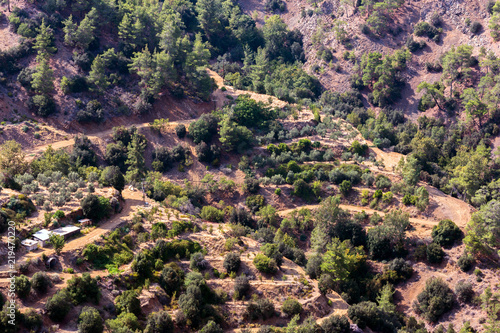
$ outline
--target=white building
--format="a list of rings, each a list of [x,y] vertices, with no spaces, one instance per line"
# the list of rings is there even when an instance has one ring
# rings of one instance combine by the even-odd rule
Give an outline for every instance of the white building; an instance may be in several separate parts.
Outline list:
[[[43,248],[47,243],[48,243],[49,239],[52,234],[56,234],[62,236],[66,239],[67,239],[71,236],[76,234],[80,232],[80,228],[72,225],[68,226],[52,230],[49,230],[43,229],[39,231],[34,234],[33,235],[34,240],[39,242]]]
[[[21,240],[21,244],[26,247],[27,251],[32,251],[38,249],[39,244],[40,243],[32,239],[26,239],[22,241]]]
[[[43,229],[38,231],[34,234],[33,233],[33,238],[34,240],[39,242],[43,248],[45,246],[49,239],[51,234],[53,232],[45,229]]]

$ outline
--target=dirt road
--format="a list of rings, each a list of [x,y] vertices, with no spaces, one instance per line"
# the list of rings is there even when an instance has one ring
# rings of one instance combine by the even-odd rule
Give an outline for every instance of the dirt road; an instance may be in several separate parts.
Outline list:
[[[72,146],[74,143],[74,139],[64,140],[55,142],[48,144],[42,145],[26,151],[27,159],[30,160],[34,159],[36,156],[41,154],[50,146],[55,150],[64,148]],[[92,141],[105,138],[113,134],[113,129],[109,129],[97,132],[86,135]],[[197,119],[189,119],[185,120],[173,121],[168,123],[167,127],[177,126],[179,124],[189,125],[189,124]],[[131,124],[126,128],[136,127],[138,129],[145,128],[150,126],[149,122],[145,123]]]

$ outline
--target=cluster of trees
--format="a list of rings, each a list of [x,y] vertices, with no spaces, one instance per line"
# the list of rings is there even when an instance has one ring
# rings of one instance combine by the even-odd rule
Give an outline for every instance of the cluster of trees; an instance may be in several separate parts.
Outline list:
[[[368,87],[371,91],[368,97],[369,101],[375,105],[383,107],[391,104],[400,98],[401,92],[404,82],[401,73],[406,67],[408,62],[411,58],[411,53],[406,49],[397,51],[392,55],[388,55],[384,57],[381,53],[375,52],[364,53],[361,60],[357,62],[353,69],[353,73],[350,78],[352,87],[358,89]]]

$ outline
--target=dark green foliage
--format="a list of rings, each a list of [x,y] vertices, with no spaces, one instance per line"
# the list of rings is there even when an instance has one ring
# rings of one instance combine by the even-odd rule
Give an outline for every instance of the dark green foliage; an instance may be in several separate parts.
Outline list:
[[[106,148],[105,159],[108,164],[119,167],[123,173],[127,168],[125,164],[127,157],[127,148],[120,141],[119,143],[112,143],[108,144]]]
[[[191,241],[192,240],[176,239],[169,242],[162,239],[158,239],[152,251],[154,258],[158,258],[163,260],[165,262],[178,255],[182,258],[189,258],[192,253],[200,252],[202,248],[199,243]]]
[[[89,273],[84,273],[80,276],[75,276],[69,280],[66,290],[68,295],[74,304],[77,305],[89,300],[91,300],[95,303],[98,304],[100,296],[100,292],[99,287],[97,283],[97,279],[91,277]]]
[[[15,277],[15,284],[16,288],[15,291],[19,298],[24,299],[28,297],[30,293],[31,289],[31,283],[29,279],[29,278],[24,275],[20,275],[19,277]]]
[[[88,194],[81,202],[81,205],[84,215],[88,218],[98,221],[108,216],[110,212],[111,207],[109,203],[109,199],[99,196],[92,194]]]
[[[397,330],[401,325],[395,316],[385,312],[377,307],[376,303],[371,302],[363,302],[356,304],[350,306],[348,310],[348,315],[351,320],[361,328],[365,328],[367,326],[373,330],[384,332],[397,332]]]
[[[160,285],[166,292],[171,297],[176,291],[178,294],[184,282],[184,273],[180,267],[176,264],[173,263],[166,266],[162,271],[160,277],[160,282],[159,280]]]
[[[331,274],[326,274],[326,273],[321,275],[318,281],[318,287],[320,291],[323,295],[327,294],[329,291],[333,290],[335,286],[335,282],[334,282],[332,277]]]
[[[350,181],[348,180],[344,180],[339,186],[339,190],[342,195],[347,196],[351,190],[352,189],[352,185]]]
[[[268,299],[258,299],[256,302],[252,301],[247,304],[246,310],[244,316],[251,320],[260,319],[258,318],[267,319],[273,317],[275,314],[275,309],[273,303]]]
[[[144,249],[136,254],[133,262],[131,267],[133,271],[138,273],[141,278],[146,278],[152,275],[152,269],[154,266],[154,258],[150,250]]]
[[[277,11],[284,12],[286,9],[286,3],[285,3],[281,0],[266,0],[264,6],[265,10],[269,12],[273,12]]]
[[[262,102],[257,102],[248,95],[241,95],[237,97],[237,98],[233,107],[233,112],[236,122],[243,126],[252,127],[259,125],[264,121],[270,116],[270,112],[264,105]]]
[[[243,187],[245,191],[251,194],[254,194],[258,192],[260,188],[260,184],[258,180],[254,178],[250,177],[246,177],[244,181],[244,185]]]
[[[386,189],[390,188],[391,184],[391,182],[389,178],[383,175],[380,174],[376,176],[375,182],[375,186],[379,189]]]
[[[115,303],[116,309],[118,314],[124,312],[129,312],[135,314],[136,316],[140,316],[142,311],[141,312],[141,307],[140,302],[138,298],[137,292],[134,290],[126,290],[120,295],[115,299]]]
[[[70,302],[70,297],[64,289],[63,289],[47,300],[45,307],[46,312],[50,319],[56,322],[60,322],[63,321],[67,314],[70,310],[72,306]]]
[[[473,287],[471,283],[466,282],[462,281],[459,281],[455,287],[455,294],[457,295],[457,299],[462,302],[464,303],[468,303],[473,299],[474,293]]]
[[[245,203],[252,213],[257,213],[261,207],[263,207],[265,203],[265,198],[261,195],[250,195],[245,199]]]
[[[96,100],[92,100],[86,105],[85,109],[81,110],[78,111],[76,116],[78,121],[83,123],[88,122],[100,122],[104,120],[104,112],[103,110],[100,102]]]
[[[22,319],[23,324],[28,330],[37,331],[41,328],[43,324],[43,321],[42,316],[34,309],[30,308],[27,310],[23,312]]]
[[[78,329],[79,333],[102,333],[104,328],[102,321],[101,316],[98,310],[94,308],[86,306],[87,307],[83,307],[78,319]]]
[[[111,186],[120,192],[124,189],[125,185],[125,179],[123,175],[118,166],[110,166],[105,168],[101,174],[101,180],[100,178],[101,183],[105,186]]]
[[[465,253],[457,260],[457,264],[461,270],[465,272],[469,271],[472,267],[474,263],[474,257],[471,255],[467,253]]]
[[[229,218],[229,222],[233,224],[238,224],[249,227],[254,227],[255,222],[252,217],[250,213],[245,209],[241,207],[238,207],[232,210]]]
[[[399,278],[403,280],[409,279],[412,275],[414,270],[410,264],[402,258],[397,258],[391,261],[390,261],[387,267],[388,271],[395,271]]]
[[[420,22],[415,25],[414,32],[415,36],[426,36],[431,39],[438,41],[440,32],[439,29],[436,28],[430,24],[426,22]]]
[[[193,270],[202,270],[206,268],[208,264],[208,263],[205,259],[203,253],[199,252],[195,252],[197,253],[193,253],[190,258],[190,269]]]
[[[427,246],[427,250],[426,252],[427,256],[427,260],[432,264],[437,264],[441,263],[443,259],[445,254],[440,245],[435,243],[432,243]]]
[[[204,114],[196,121],[191,123],[189,127],[189,134],[192,138],[195,143],[197,144],[203,141],[207,143],[210,143],[213,137],[217,132],[217,119],[212,115],[208,114]]]
[[[70,156],[70,160],[76,167],[85,166],[97,166],[97,158],[95,153],[92,147],[92,143],[87,136],[76,136],[74,140],[75,142],[73,146],[73,150]]]
[[[44,294],[51,285],[51,281],[47,274],[44,272],[36,272],[33,276],[31,280],[32,288],[38,292],[42,294]]]
[[[281,311],[287,315],[289,317],[291,317],[295,315],[300,314],[302,310],[302,306],[301,305],[296,299],[288,297],[283,303],[281,309]]]
[[[143,333],[172,333],[174,330],[174,323],[171,317],[167,311],[163,310],[149,314],[146,327]]]
[[[36,95],[28,98],[27,104],[28,108],[40,116],[45,117],[55,112],[56,110],[56,104],[51,96],[43,95]]]
[[[229,252],[231,253],[226,254],[223,264],[224,269],[229,273],[233,272],[237,272],[240,266],[241,262],[240,256],[239,254],[234,252]]]
[[[427,320],[431,322],[435,322],[445,313],[452,309],[454,302],[454,295],[452,291],[442,279],[438,278],[430,278],[426,283],[425,289],[417,296],[418,303],[417,306]]]
[[[28,90],[32,89],[31,83],[32,79],[32,74],[35,73],[35,68],[26,67],[21,70],[17,77],[18,82],[25,88]]]
[[[222,222],[224,217],[224,212],[212,206],[204,206],[201,211],[200,213],[200,217],[205,220],[207,221],[214,222]]]
[[[351,144],[351,145],[348,150],[352,153],[361,156],[365,155],[368,149],[368,146],[365,144],[360,144],[360,142],[356,140]]]
[[[181,124],[178,124],[175,128],[176,134],[180,139],[184,138],[187,132],[185,125]]]
[[[482,30],[482,26],[480,22],[475,21],[471,23],[470,29],[471,33],[476,34],[477,34]]]
[[[316,256],[310,257],[307,262],[306,268],[305,270],[309,277],[313,279],[318,279],[321,274],[321,266],[322,260],[321,256],[317,255]]]
[[[456,240],[460,240],[462,238],[463,234],[459,227],[451,220],[445,219],[447,220],[441,220],[438,225],[433,227],[432,232],[432,237],[434,242],[442,246],[449,246],[453,245]]]
[[[235,297],[236,299],[240,299],[244,298],[247,293],[250,289],[250,284],[248,278],[244,275],[242,275],[235,278],[234,283],[234,289]]]
[[[332,315],[331,316],[323,320],[321,324],[322,329],[323,327],[324,333],[349,333],[350,331],[350,324],[348,319],[346,316]]]

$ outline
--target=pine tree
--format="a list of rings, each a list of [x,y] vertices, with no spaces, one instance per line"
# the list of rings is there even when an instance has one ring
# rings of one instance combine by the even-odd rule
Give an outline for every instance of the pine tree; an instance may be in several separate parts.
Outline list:
[[[171,56],[164,51],[160,52],[155,51],[152,55],[147,47],[145,47],[142,52],[136,52],[129,67],[134,72],[141,78],[140,85],[144,92],[151,96],[156,96],[167,81],[173,79],[175,76],[175,71],[173,65],[173,60]]]
[[[202,40],[201,34],[197,34],[194,42],[192,51],[188,55],[186,61],[185,67],[185,71],[188,75],[196,70],[197,68],[206,66],[210,57],[210,51],[208,50],[207,43],[204,43]]]
[[[118,35],[121,40],[127,43],[132,43],[133,41],[133,32],[132,21],[128,13],[125,13],[122,20],[119,25],[118,28]]]
[[[65,34],[64,39],[65,43],[68,45],[73,46],[75,43],[76,38],[77,24],[73,22],[73,18],[71,14],[67,19],[63,21],[64,26],[63,30]]]
[[[32,86],[34,90],[38,93],[45,95],[51,93],[54,89],[54,82],[53,84],[54,77],[54,73],[49,64],[47,57],[43,55],[37,57],[38,62],[35,73],[32,74]]]
[[[42,23],[40,27],[39,32],[36,38],[35,44],[34,44],[33,48],[37,50],[39,55],[43,53],[49,53],[51,54],[56,52],[58,50],[52,45],[54,44],[53,37],[53,33],[52,29],[45,24],[45,19],[42,19]]]
[[[146,144],[136,132],[133,136],[131,141],[128,146],[127,160],[126,163],[129,167],[127,173],[127,181],[138,182],[142,180],[144,176],[145,166],[144,152],[146,148]]]
[[[97,55],[92,64],[91,69],[89,73],[88,80],[94,87],[93,89],[99,92],[103,92],[110,84],[109,79],[106,74],[106,62],[101,55]]]
[[[76,46],[82,49],[86,50],[91,42],[94,40],[95,20],[97,16],[97,12],[95,8],[92,9],[85,17],[80,23],[76,31],[74,39]]]

